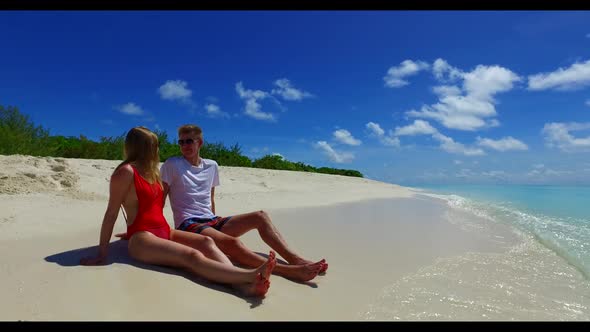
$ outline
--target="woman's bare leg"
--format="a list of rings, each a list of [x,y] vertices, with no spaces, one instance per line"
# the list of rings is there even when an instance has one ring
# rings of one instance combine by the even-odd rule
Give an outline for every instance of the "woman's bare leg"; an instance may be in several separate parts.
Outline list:
[[[276,258],[274,252],[271,252],[267,261],[256,269],[247,270],[213,260],[206,257],[201,252],[190,247],[170,240],[161,239],[148,232],[142,231],[133,235],[129,242],[129,252],[132,257],[140,261],[151,264],[162,265],[182,268],[187,270],[198,276],[203,277],[214,282],[236,285],[241,285],[239,288],[246,292],[247,295],[253,295],[262,296],[267,292],[270,285],[269,279],[273,269],[276,264]]]
[[[170,240],[193,248],[203,253],[206,257],[219,262],[226,264],[231,264],[231,262],[227,256],[218,248],[214,241],[211,237],[189,232],[175,230],[171,230]]]

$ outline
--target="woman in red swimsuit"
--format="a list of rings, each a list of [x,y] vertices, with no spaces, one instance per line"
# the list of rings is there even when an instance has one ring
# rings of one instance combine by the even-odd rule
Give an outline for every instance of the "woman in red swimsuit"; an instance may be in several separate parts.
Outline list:
[[[210,281],[232,285],[247,295],[264,296],[270,285],[270,275],[276,263],[275,253],[271,251],[267,261],[256,269],[244,269],[234,266],[215,244],[211,238],[198,234],[171,229],[163,214],[164,199],[159,171],[159,160],[158,139],[156,135],[144,127],[135,127],[128,132],[125,142],[125,160],[116,168],[111,177],[109,202],[103,220],[100,235],[99,253],[97,257],[82,258],[81,265],[98,265],[106,263],[108,247],[114,226],[122,205],[127,215],[127,236],[129,240],[128,249],[131,257],[145,263],[183,268]]]

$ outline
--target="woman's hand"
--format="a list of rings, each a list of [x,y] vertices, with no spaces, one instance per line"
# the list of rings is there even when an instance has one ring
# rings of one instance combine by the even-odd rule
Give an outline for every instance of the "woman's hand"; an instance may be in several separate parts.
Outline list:
[[[115,237],[120,238],[123,240],[127,240],[129,239],[127,233],[128,232],[123,232],[125,233],[119,233],[114,235]]]
[[[99,257],[86,257],[81,259],[80,262],[81,265],[91,266],[100,265],[104,265],[106,262],[106,258],[101,256],[97,256]]]

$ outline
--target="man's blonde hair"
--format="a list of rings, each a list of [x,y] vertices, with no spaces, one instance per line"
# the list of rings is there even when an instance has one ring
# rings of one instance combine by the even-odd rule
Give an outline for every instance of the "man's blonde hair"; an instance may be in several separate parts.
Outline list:
[[[202,140],[203,138],[202,130],[199,126],[191,124],[187,124],[178,128],[178,135],[180,138],[180,135],[185,134],[194,134],[194,135]]]

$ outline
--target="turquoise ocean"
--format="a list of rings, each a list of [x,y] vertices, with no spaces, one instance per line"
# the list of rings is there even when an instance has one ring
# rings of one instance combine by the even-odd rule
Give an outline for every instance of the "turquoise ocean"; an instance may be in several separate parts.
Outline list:
[[[437,186],[422,187],[422,189],[435,193],[446,195],[448,200],[455,203],[459,207],[493,218],[498,222],[507,224],[526,234],[533,236],[542,244],[564,258],[567,262],[580,270],[590,280],[590,186],[552,186],[530,185],[441,185]]]
[[[506,249],[496,252],[475,252],[456,257],[441,259],[434,265],[425,268],[396,282],[385,289],[379,298],[364,315],[365,319],[386,320],[590,320],[590,186],[498,185],[434,185],[412,187],[421,190],[421,194],[442,200],[449,206],[449,212],[445,217],[465,231],[486,234],[501,247]]]

